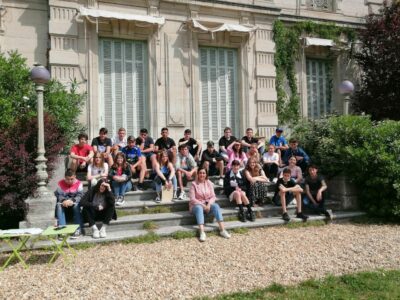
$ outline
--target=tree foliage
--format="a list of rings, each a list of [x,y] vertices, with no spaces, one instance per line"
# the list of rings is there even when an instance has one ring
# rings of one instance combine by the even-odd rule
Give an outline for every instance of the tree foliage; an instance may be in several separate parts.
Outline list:
[[[396,120],[400,120],[400,34],[400,1],[396,0],[390,5],[385,1],[380,15],[371,15],[367,17],[366,28],[360,32],[360,39],[362,43],[360,51],[354,56],[362,69],[361,89],[356,93],[355,98],[356,107],[361,111],[371,115],[374,120],[391,119]]]
[[[34,83],[29,79],[30,75],[30,71],[26,63],[26,59],[16,52],[12,51],[6,54],[0,52],[0,130],[6,129],[12,125],[15,120],[21,116],[35,116],[37,113],[37,98]],[[66,139],[66,145],[70,144],[76,137],[77,134],[84,129],[83,125],[78,122],[78,118],[81,112],[84,103],[85,95],[77,92],[77,85],[76,80],[72,81],[68,90],[59,82],[55,80],[51,80],[45,87],[44,96],[44,110],[56,119],[55,120]]]

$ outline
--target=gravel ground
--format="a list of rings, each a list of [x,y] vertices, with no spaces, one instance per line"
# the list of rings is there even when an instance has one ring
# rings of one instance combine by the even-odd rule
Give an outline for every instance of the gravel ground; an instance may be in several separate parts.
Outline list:
[[[241,290],[243,291],[266,286],[274,282],[285,284],[292,284],[311,278],[321,278],[328,274],[336,275],[379,268],[392,269],[400,268],[400,226],[393,226],[333,224],[327,226],[290,229],[282,227],[255,229],[246,234],[233,234],[230,241],[217,236],[209,237],[205,243],[200,243],[195,238],[180,240],[167,239],[153,244],[115,244],[96,247],[78,251],[78,257],[68,264],[60,258],[51,266],[43,263],[45,257],[40,258],[25,271],[20,264],[15,264],[0,273],[0,299],[7,299],[151,299],[185,299],[197,296],[213,295]],[[4,254],[0,254],[0,261],[4,261]]]

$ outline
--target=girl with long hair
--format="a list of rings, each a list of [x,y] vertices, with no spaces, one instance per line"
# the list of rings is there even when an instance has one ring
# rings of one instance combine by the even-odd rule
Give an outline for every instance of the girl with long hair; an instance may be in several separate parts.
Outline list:
[[[116,198],[116,206],[120,206],[124,204],[124,197],[126,193],[132,189],[131,176],[132,178],[131,169],[128,163],[127,163],[125,155],[120,151],[115,157],[115,161],[111,168],[109,172],[109,177],[111,181],[112,190]]]
[[[268,183],[269,181],[261,167],[257,161],[252,157],[247,163],[246,168],[244,173],[249,183],[249,189],[248,191],[251,203],[255,203],[261,205],[262,205],[264,201],[267,197],[268,188],[269,184]]]

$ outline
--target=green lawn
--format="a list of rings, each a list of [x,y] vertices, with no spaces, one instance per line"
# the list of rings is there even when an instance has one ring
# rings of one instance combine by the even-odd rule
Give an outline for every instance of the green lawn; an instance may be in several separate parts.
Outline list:
[[[400,299],[400,270],[393,270],[389,271],[383,270],[378,271],[356,273],[349,275],[344,275],[339,277],[329,276],[321,280],[309,280],[294,286],[285,286],[277,284],[273,284],[267,288],[255,290],[251,292],[243,292],[217,296],[213,299],[223,300],[232,299],[296,299],[302,300],[307,299],[322,299],[326,300],[333,299],[341,299],[345,300],[352,299],[375,299],[380,300],[385,299],[389,300]],[[204,299],[209,299],[211,298],[201,298]]]

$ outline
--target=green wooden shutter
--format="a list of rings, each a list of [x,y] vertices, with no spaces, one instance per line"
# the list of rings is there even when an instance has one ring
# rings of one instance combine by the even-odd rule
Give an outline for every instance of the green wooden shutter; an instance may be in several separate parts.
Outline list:
[[[141,127],[147,127],[147,60],[147,47],[145,42],[137,41],[111,40],[105,39],[100,41],[100,73],[101,105],[102,111],[100,121],[100,125],[108,128],[110,135],[115,135],[120,127],[124,127],[129,135],[137,135]]]
[[[200,48],[200,65],[201,95],[201,100],[202,136],[202,140],[205,141],[209,140],[218,141],[223,134],[223,130],[226,126],[230,126],[234,134],[237,133],[239,121],[238,117],[237,92],[237,53],[235,49],[216,48],[206,47]]]

